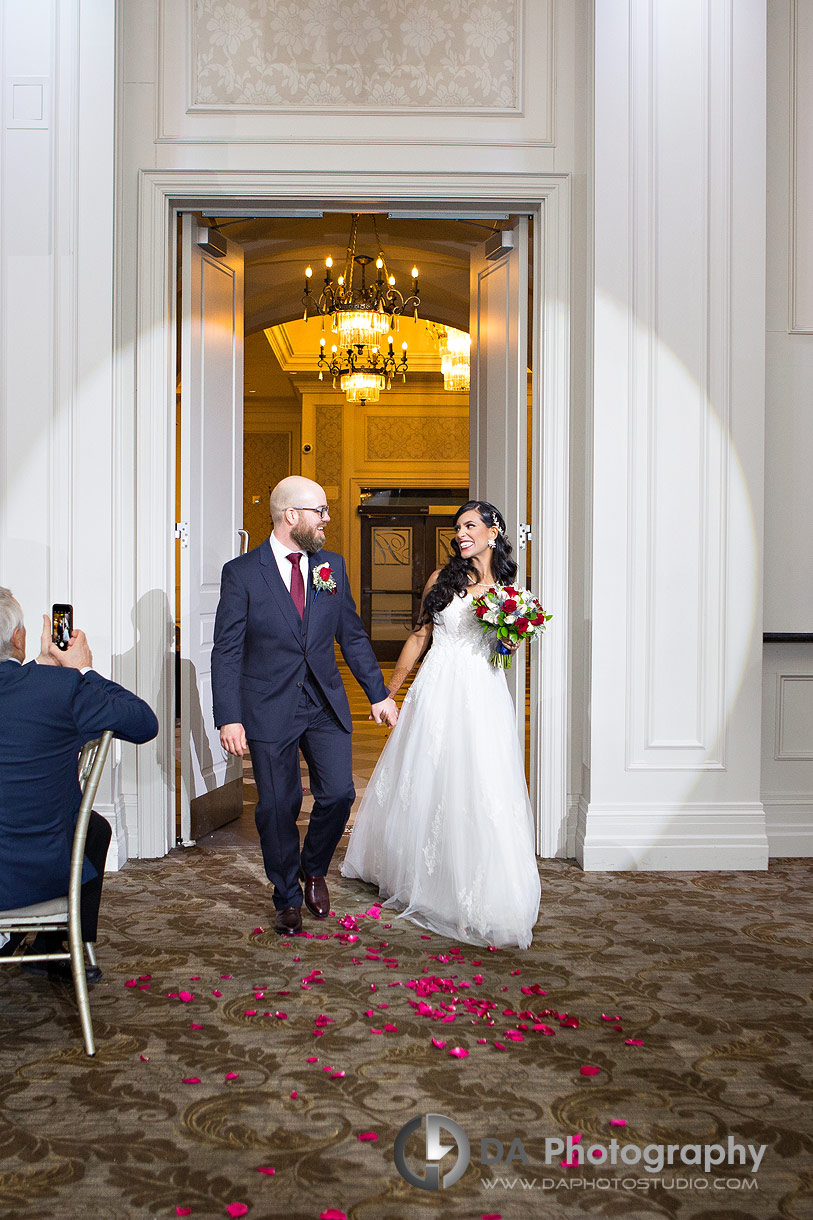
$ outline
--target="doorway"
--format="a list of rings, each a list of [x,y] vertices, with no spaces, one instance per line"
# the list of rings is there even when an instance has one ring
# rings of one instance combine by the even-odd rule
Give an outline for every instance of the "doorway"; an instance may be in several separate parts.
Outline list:
[[[566,806],[567,678],[568,368],[568,182],[559,175],[493,175],[455,184],[456,198],[448,198],[449,185],[434,175],[412,175],[408,183],[388,174],[353,176],[352,183],[330,173],[320,183],[320,194],[337,210],[419,208],[422,219],[479,215],[487,219],[495,209],[526,210],[537,218],[539,239],[532,254],[537,293],[530,345],[537,354],[534,417],[534,512],[541,525],[530,584],[545,589],[545,601],[564,628],[545,650],[546,681],[543,689],[539,652],[531,666],[531,702],[537,719],[531,733],[532,799],[537,810],[541,849],[546,855],[561,854]],[[137,459],[141,474],[137,490],[137,515],[141,524],[137,560],[138,589],[165,588],[169,597],[174,583],[173,551],[157,521],[172,519],[173,434],[156,423],[162,410],[162,384],[174,383],[174,292],[161,291],[162,276],[169,271],[174,279],[176,260],[171,219],[180,211],[216,205],[220,215],[266,207],[314,207],[311,180],[306,175],[224,171],[215,181],[194,172],[146,171],[141,178],[143,224],[139,231],[139,340],[136,363]],[[164,776],[145,767],[139,786],[139,855],[163,855],[174,839]],[[146,620],[141,624],[144,640],[161,644],[163,624]],[[169,746],[167,708],[161,707],[163,732]],[[539,409],[543,396],[548,407],[544,416]],[[348,185],[356,192],[356,199],[347,198]],[[363,203],[366,190],[375,203]]]
[[[468,498],[467,487],[451,491],[429,488],[362,488],[358,512],[361,523],[361,617],[378,661],[395,661],[419,616],[423,591],[430,574],[447,562],[454,530],[454,513]]]

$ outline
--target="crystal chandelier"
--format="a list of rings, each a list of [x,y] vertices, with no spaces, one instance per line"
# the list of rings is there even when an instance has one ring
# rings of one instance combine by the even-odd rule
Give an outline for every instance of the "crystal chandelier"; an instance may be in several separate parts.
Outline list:
[[[433,322],[428,322],[427,327],[438,346],[441,362],[441,370],[444,380],[444,390],[453,391],[468,391],[470,387],[470,357],[471,339],[468,333],[452,327],[443,326]]]
[[[378,258],[356,253],[359,214],[353,214],[343,273],[333,280],[333,259],[329,256],[325,261],[325,278],[319,298],[315,298],[310,289],[313,270],[308,266],[305,273],[304,320],[314,315],[324,318],[330,317],[332,331],[338,337],[329,360],[325,353],[325,338],[320,339],[320,351],[317,364],[321,381],[326,371],[333,379],[334,389],[338,378],[349,402],[377,401],[381,390],[391,387],[392,374],[400,373],[404,379],[407,369],[407,343],[402,343],[400,359],[395,358],[391,333],[398,330],[398,318],[410,310],[417,321],[420,302],[418,291],[418,267],[412,267],[412,292],[406,299],[396,287],[395,276],[389,272],[377,230],[376,219],[372,217],[374,232],[379,251]],[[376,279],[368,285],[366,281],[367,267],[375,261]],[[354,284],[355,271],[359,268],[359,277]],[[387,354],[381,354],[386,342]]]

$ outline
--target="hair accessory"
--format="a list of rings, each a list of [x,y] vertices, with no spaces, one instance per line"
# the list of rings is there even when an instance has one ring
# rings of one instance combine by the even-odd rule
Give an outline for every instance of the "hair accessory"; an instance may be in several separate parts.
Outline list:
[[[505,531],[503,527],[500,524],[498,514],[493,510],[491,514],[492,519],[492,523],[498,530],[501,535],[504,535]]]

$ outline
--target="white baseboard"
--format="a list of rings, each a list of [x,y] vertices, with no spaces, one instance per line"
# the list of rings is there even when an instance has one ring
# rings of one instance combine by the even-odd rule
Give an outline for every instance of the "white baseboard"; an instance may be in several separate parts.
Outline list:
[[[770,857],[776,858],[789,857],[813,857],[813,794],[807,793],[779,794],[765,793],[763,797]]]
[[[769,853],[764,811],[761,804],[603,805],[579,802],[575,847],[576,860],[585,871],[672,871],[767,870]]]

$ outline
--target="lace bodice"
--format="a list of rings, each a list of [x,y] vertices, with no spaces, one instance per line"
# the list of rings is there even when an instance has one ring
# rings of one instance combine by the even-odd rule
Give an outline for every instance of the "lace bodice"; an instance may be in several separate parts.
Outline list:
[[[463,597],[453,596],[451,603],[440,612],[439,619],[434,625],[432,652],[450,647],[462,648],[474,655],[487,660],[491,655],[492,645],[490,638],[484,633],[472,607],[472,594],[467,594]]]

